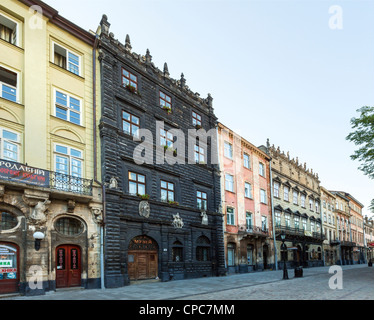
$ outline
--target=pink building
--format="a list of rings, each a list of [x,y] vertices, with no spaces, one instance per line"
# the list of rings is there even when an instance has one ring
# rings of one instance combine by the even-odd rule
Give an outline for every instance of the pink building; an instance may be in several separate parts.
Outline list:
[[[243,273],[257,270],[274,269],[274,246],[272,229],[270,175],[269,155],[240,136],[219,122],[218,127],[219,154],[221,177],[221,189],[222,211],[225,216],[224,223],[225,254],[227,267],[230,273],[238,272]]]

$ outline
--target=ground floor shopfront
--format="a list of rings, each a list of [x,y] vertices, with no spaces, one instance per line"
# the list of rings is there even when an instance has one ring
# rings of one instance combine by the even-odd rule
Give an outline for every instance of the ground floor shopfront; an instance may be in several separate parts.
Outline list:
[[[246,273],[255,271],[270,270],[274,270],[275,268],[274,256],[275,256],[273,241],[271,240],[268,231],[264,232],[259,227],[258,230],[249,230],[245,232],[233,233],[225,232],[225,241],[226,263],[228,273]]]
[[[99,288],[101,284],[100,279],[100,264],[102,207],[97,192],[92,193],[78,194],[66,189],[60,191],[43,188],[27,186],[17,183],[0,183],[0,294],[17,293],[25,295],[42,295],[46,292],[60,288],[76,287],[93,288]]]

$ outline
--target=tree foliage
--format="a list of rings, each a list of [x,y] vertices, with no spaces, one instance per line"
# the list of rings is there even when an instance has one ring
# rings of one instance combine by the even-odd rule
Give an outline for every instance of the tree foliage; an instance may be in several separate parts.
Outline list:
[[[360,113],[360,117],[351,119],[351,126],[354,131],[345,138],[359,147],[354,153],[351,157],[352,160],[357,160],[361,164],[359,168],[362,172],[370,178],[374,180],[374,107],[365,106],[360,109],[356,111]],[[373,199],[370,209],[374,212],[374,201]]]

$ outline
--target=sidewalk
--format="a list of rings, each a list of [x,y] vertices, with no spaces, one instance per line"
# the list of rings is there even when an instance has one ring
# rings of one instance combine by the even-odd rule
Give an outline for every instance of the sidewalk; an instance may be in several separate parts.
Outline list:
[[[318,268],[310,268],[304,269],[304,278],[294,279],[294,270],[288,270],[289,274],[289,281],[282,280],[283,276],[283,271],[272,271],[258,272],[246,274],[236,274],[225,277],[204,278],[165,282],[143,283],[115,289],[75,290],[66,290],[48,293],[44,296],[32,297],[9,297],[3,299],[10,300],[161,300],[184,299],[211,299],[203,296],[215,295],[214,299],[224,299],[230,292],[230,290],[247,290],[251,287],[260,286],[267,284],[275,284],[288,286],[293,285],[299,285],[295,282],[302,280],[308,283],[316,282],[317,277],[328,283],[328,279],[333,275],[329,273],[329,267],[320,267]],[[369,269],[373,269],[374,276],[374,268],[369,268],[365,265],[353,265],[351,266],[343,266],[342,269],[350,272],[353,276]],[[246,299],[244,294],[241,299]],[[303,284],[299,291],[305,286]],[[316,279],[310,278],[316,277]]]

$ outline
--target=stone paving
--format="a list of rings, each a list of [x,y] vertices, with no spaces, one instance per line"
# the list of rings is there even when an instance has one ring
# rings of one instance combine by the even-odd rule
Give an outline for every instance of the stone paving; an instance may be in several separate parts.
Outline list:
[[[304,269],[304,278],[294,278],[294,270],[289,270],[289,280],[282,280],[283,271],[271,271],[232,275],[218,278],[206,278],[166,282],[143,283],[115,289],[95,290],[60,290],[48,293],[44,296],[32,297],[8,297],[2,299],[9,300],[374,300],[374,268],[370,268],[365,265],[355,265],[351,266],[343,266],[343,290],[333,290],[329,288],[329,281],[333,274],[329,274],[329,267]]]

